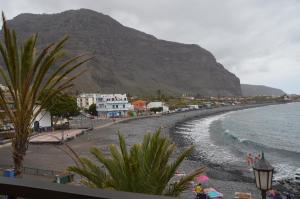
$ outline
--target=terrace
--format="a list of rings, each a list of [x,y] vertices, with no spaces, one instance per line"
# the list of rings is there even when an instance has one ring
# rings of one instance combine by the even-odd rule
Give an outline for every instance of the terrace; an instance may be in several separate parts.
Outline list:
[[[39,198],[48,199],[88,199],[121,199],[119,198],[126,199],[139,198],[148,199],[171,199],[171,197],[158,196],[135,193],[124,192],[108,190],[100,189],[95,189],[84,187],[75,186],[58,184],[34,180],[17,178],[0,177],[0,195],[6,195],[8,199],[18,198],[17,197],[37,199]]]

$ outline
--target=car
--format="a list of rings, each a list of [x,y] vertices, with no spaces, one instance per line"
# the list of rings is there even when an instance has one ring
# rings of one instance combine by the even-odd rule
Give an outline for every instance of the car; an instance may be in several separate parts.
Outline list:
[[[6,124],[2,125],[2,127],[0,129],[2,131],[7,131],[15,129],[14,128],[12,124]]]

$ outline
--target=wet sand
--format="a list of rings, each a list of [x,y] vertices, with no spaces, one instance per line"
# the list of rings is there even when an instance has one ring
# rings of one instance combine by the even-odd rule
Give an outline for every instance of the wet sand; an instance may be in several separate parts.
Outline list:
[[[257,107],[257,105],[250,106],[242,106],[224,107],[212,109],[197,110],[193,111],[170,114],[157,117],[152,117],[134,120],[131,120],[114,124],[110,126],[93,130],[67,143],[82,156],[86,156],[90,157],[89,150],[93,145],[107,151],[108,144],[118,144],[117,133],[119,131],[124,135],[128,145],[131,145],[142,141],[144,135],[148,132],[154,132],[156,129],[161,128],[164,135],[169,136],[173,139],[177,138],[173,136],[174,126],[182,122],[193,119],[205,117],[230,111],[253,107]],[[258,198],[258,192],[252,179],[247,177],[243,177],[239,171],[226,171],[226,168],[219,165],[210,165],[209,163],[191,159],[184,162],[181,169],[187,173],[194,168],[201,166],[205,164],[208,168],[208,176],[212,179],[208,182],[219,191],[223,193],[225,199],[233,198],[234,192],[251,192],[254,198]],[[73,160],[67,155],[59,149],[57,145],[52,145],[46,144],[44,145],[29,145],[28,151],[25,160],[24,165],[28,167],[61,171],[65,170],[69,166],[74,164]],[[10,149],[10,147],[0,147],[0,165],[12,164]],[[182,195],[182,198],[193,198],[194,196],[190,190]],[[179,141],[174,140],[175,144]]]

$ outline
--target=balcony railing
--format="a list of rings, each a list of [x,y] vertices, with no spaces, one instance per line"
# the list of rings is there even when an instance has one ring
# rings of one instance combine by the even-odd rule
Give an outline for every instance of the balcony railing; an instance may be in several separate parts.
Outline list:
[[[39,181],[27,179],[0,177],[0,195],[6,195],[10,199],[20,197],[24,198],[41,199],[103,199],[135,199],[139,198],[144,199],[171,199],[171,197],[158,196],[141,194],[136,193],[124,192],[108,190],[100,189],[95,189],[84,187],[75,186],[58,184]]]

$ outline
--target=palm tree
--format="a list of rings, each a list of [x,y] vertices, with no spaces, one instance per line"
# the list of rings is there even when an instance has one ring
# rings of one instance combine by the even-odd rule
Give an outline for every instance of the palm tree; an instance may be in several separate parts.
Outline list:
[[[175,152],[176,148],[167,138],[160,135],[160,128],[156,133],[152,134],[150,133],[145,135],[142,144],[134,144],[128,152],[124,137],[119,134],[119,149],[114,145],[109,145],[110,157],[106,157],[101,150],[94,147],[89,151],[100,164],[96,164],[87,158],[81,156],[76,164],[77,166],[68,167],[69,171],[76,173],[82,176],[83,178],[82,182],[86,185],[97,188],[108,188],[121,191],[144,193],[158,195],[177,196],[182,192],[187,189],[190,182],[196,176],[202,174],[205,170],[204,166],[172,183],[172,179],[183,160],[193,152],[193,146],[187,148],[173,161],[171,161],[171,155]]]
[[[0,89],[0,106],[5,112],[6,116],[10,119],[13,124],[15,131],[12,141],[12,153],[15,171],[18,176],[22,174],[23,164],[23,160],[27,150],[30,136],[32,132],[32,124],[35,119],[52,97],[58,93],[72,86],[72,82],[79,74],[72,74],[70,78],[66,77],[88,59],[80,60],[83,56],[77,56],[67,60],[63,59],[65,55],[63,49],[68,37],[64,38],[58,42],[49,45],[38,54],[35,48],[38,36],[35,34],[26,39],[21,45],[17,45],[17,39],[15,31],[9,29],[3,13],[2,12],[3,26],[3,41],[0,42],[0,52],[2,56],[4,67],[0,67],[0,76],[9,90],[6,93]],[[7,97],[7,93],[11,97],[15,107],[13,111],[9,106]],[[46,98],[41,96],[45,90],[49,91]]]

